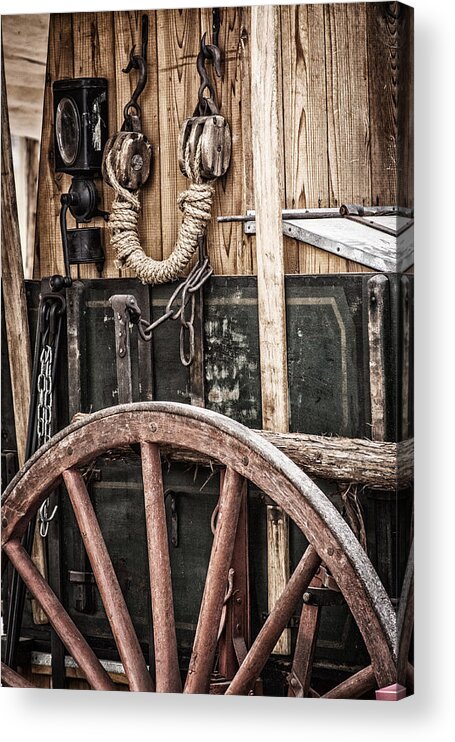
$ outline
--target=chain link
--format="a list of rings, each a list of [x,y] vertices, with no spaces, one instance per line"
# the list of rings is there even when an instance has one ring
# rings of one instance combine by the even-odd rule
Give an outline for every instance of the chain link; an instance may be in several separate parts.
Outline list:
[[[188,367],[193,362],[195,347],[194,321],[195,317],[196,292],[203,286],[213,273],[213,269],[210,264],[205,245],[205,240],[200,242],[199,259],[186,278],[177,287],[168,301],[164,314],[152,323],[148,323],[144,318],[136,318],[139,335],[145,341],[150,341],[154,330],[166,320],[180,320],[180,358],[183,365]]]
[[[53,403],[52,376],[53,350],[50,345],[45,344],[42,349],[40,357],[40,368],[37,383],[38,398],[36,431],[38,448],[50,440],[52,433],[52,409]],[[48,511],[49,507],[49,497],[43,503],[39,509],[40,535],[45,538],[48,532],[48,525],[55,515],[57,509],[56,505],[50,516]]]

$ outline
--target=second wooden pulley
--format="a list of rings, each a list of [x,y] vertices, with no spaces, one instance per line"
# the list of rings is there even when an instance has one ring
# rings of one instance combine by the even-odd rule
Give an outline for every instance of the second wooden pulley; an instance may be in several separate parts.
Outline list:
[[[183,175],[189,177],[196,171],[200,173],[201,177],[208,180],[221,177],[226,173],[229,166],[231,154],[231,134],[229,125],[225,118],[219,114],[207,116],[194,116],[185,120],[180,130],[178,148],[179,167]]]
[[[102,169],[104,181],[113,186],[106,163],[108,156],[118,182],[123,187],[131,191],[136,190],[144,185],[150,175],[152,158],[152,146],[144,135],[140,132],[131,132],[121,131],[108,140],[104,152]]]

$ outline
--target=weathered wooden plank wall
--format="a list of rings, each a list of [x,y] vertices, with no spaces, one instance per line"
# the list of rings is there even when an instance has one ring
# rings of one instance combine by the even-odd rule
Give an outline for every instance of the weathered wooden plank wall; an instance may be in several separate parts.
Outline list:
[[[283,166],[286,208],[336,206],[346,202],[412,205],[412,9],[401,4],[389,2],[284,6],[280,7],[281,39],[281,88],[283,119]],[[143,192],[142,240],[146,253],[160,260],[173,249],[180,219],[175,199],[187,184],[177,164],[177,139],[181,123],[195,108],[199,80],[195,66],[201,32],[211,31],[211,10],[197,9],[147,11],[150,18],[148,84],[141,98],[144,131],[154,147],[153,173]],[[141,11],[61,14],[51,16],[42,137],[35,265],[35,278],[63,271],[58,218],[60,195],[68,188],[69,177],[53,174],[52,131],[52,81],[65,76],[100,75],[109,78],[110,132],[120,129],[122,113],[136,78],[122,73],[132,44],[139,42]],[[251,111],[251,9],[247,7],[223,9],[219,42],[224,56],[223,78],[214,82],[223,113],[229,121],[233,137],[232,161],[228,173],[217,185],[213,216],[241,213],[254,207]],[[256,274],[255,237],[245,237],[241,224],[218,224],[214,221],[209,230],[209,246],[212,262],[217,274]],[[291,273],[322,273],[366,270],[360,265],[285,238],[285,269]],[[107,238],[105,278],[129,274],[118,270]],[[109,208],[112,196],[109,188],[103,187],[104,208]],[[96,276],[95,267],[83,267],[81,277]]]

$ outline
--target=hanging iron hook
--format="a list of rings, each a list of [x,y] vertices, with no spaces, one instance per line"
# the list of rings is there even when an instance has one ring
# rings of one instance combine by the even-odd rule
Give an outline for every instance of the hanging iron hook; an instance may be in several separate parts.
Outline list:
[[[137,100],[145,88],[147,81],[147,56],[148,36],[149,20],[147,14],[143,14],[141,26],[141,55],[135,54],[136,45],[133,46],[130,52],[128,64],[122,71],[125,73],[130,73],[132,69],[137,69],[139,72],[137,84],[129,102],[124,106],[124,123],[121,130],[140,130],[140,126],[141,108]],[[136,122],[132,118],[136,117]]]
[[[208,74],[205,65],[206,61],[211,60],[216,74],[221,78],[221,53],[219,48],[215,45],[206,43],[206,33],[201,37],[200,50],[197,57],[196,64],[201,83],[198,92],[198,100],[199,102],[197,112],[202,116],[211,114],[216,115],[219,111],[216,101],[216,96],[214,87]],[[207,89],[209,95],[205,97],[204,93]]]
[[[206,34],[205,32],[201,39],[200,50],[205,60],[211,60],[213,64],[216,73],[218,77],[221,77],[222,72],[221,69],[221,52],[218,46],[214,44],[206,44]]]

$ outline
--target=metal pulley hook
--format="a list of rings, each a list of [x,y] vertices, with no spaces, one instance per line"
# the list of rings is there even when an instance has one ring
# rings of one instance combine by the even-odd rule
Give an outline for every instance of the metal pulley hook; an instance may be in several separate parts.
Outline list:
[[[140,126],[141,108],[137,100],[145,88],[147,81],[147,52],[148,40],[149,20],[147,14],[143,14],[141,25],[141,55],[135,54],[136,45],[133,46],[130,52],[129,61],[126,68],[121,70],[125,73],[130,73],[132,69],[137,69],[139,72],[137,84],[129,102],[124,106],[124,123],[122,127],[122,131],[140,131]]]
[[[196,64],[201,83],[198,92],[198,107],[197,112],[201,115],[219,114],[219,109],[216,102],[215,90],[205,67],[206,61],[211,60],[216,74],[220,78],[222,73],[221,66],[221,52],[218,46],[214,44],[206,44],[206,32],[201,39],[200,50],[197,57]],[[209,93],[208,97],[203,94],[207,89]]]

